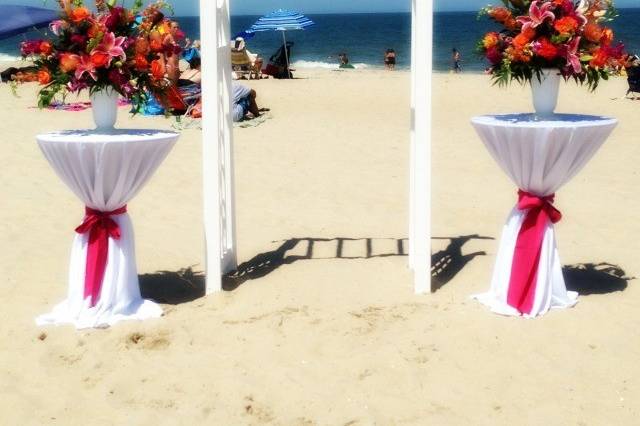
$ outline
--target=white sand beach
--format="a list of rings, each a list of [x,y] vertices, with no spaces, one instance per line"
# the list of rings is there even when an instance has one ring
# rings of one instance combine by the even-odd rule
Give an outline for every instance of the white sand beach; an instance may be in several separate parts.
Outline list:
[[[137,262],[144,294],[164,304],[165,316],[157,320],[121,323],[109,329],[77,331],[72,327],[36,327],[33,320],[64,298],[72,237],[83,216],[83,206],[55,175],[34,142],[38,132],[91,126],[91,113],[34,110],[36,85],[23,85],[16,99],[6,85],[0,86],[0,187],[2,191],[0,215],[0,425],[210,424],[215,425],[636,425],[640,410],[640,284],[640,226],[638,220],[640,177],[640,101],[625,100],[626,80],[607,81],[593,94],[571,82],[563,85],[558,111],[614,116],[621,124],[589,165],[556,195],[556,204],[565,217],[557,226],[558,243],[569,287],[584,293],[576,307],[531,320],[494,315],[469,297],[488,289],[502,224],[516,201],[516,189],[490,157],[468,121],[472,116],[492,112],[517,112],[531,110],[529,90],[516,85],[506,89],[492,87],[486,75],[434,75],[433,182],[433,259],[439,266],[435,294],[414,296],[412,274],[407,266],[409,133],[409,76],[408,72],[301,70],[294,81],[261,80],[245,82],[257,90],[259,104],[270,108],[272,118],[255,128],[234,128],[240,274],[225,280],[226,291],[203,298],[202,162],[200,130],[185,130],[172,153],[129,208],[136,231]],[[173,119],[132,117],[121,107],[119,125],[124,128],[171,128]]]

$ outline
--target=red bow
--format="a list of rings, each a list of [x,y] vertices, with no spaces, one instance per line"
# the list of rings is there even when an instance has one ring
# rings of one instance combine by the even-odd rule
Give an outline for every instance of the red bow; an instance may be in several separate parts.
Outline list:
[[[127,212],[126,205],[118,209],[110,212],[102,212],[86,207],[86,214],[82,224],[75,229],[76,233],[83,234],[89,232],[88,249],[87,253],[85,279],[84,298],[91,297],[91,307],[95,306],[100,294],[108,257],[108,242],[109,238],[119,240],[121,236],[119,225],[110,217],[123,214]]]
[[[521,313],[530,314],[532,310],[535,296],[538,267],[542,245],[548,222],[555,223],[561,221],[562,215],[553,205],[555,194],[543,197],[519,190],[518,210],[527,212],[519,232],[514,252],[507,301],[509,305],[515,308]]]

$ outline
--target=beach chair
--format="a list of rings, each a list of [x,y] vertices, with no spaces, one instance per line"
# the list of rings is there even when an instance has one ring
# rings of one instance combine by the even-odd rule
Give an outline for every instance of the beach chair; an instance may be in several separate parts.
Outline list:
[[[629,96],[629,94],[634,93],[640,94],[640,65],[636,65],[631,67],[627,68],[627,74],[629,86],[629,89],[626,96]]]
[[[261,70],[255,66],[253,60],[249,55],[245,47],[241,49],[237,49],[233,47],[231,49],[231,58],[232,68],[235,73],[239,76],[243,76],[248,74],[248,78],[251,79],[254,75],[256,79],[261,79]]]

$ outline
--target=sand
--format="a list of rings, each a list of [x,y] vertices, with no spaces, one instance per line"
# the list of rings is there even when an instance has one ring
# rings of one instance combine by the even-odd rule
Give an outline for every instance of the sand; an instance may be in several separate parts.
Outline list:
[[[501,227],[516,198],[515,188],[492,160],[468,123],[471,116],[489,112],[513,112],[531,109],[528,91],[520,87],[492,88],[484,75],[440,75],[434,76],[433,213],[433,259],[445,267],[436,279],[437,293],[415,297],[406,258],[408,222],[409,73],[362,70],[343,72],[301,70],[296,81],[253,81],[261,104],[271,108],[272,118],[256,128],[234,129],[237,178],[238,244],[241,276],[225,280],[227,291],[201,299],[203,258],[200,131],[188,129],[155,177],[128,207],[136,229],[137,261],[145,294],[164,303],[166,315],[159,320],[123,323],[106,330],[77,331],[72,327],[37,328],[32,320],[64,298],[70,241],[83,213],[82,206],[54,174],[33,141],[38,132],[90,126],[90,111],[71,113],[33,110],[35,86],[23,86],[15,99],[5,85],[0,92],[0,182],[2,205],[0,212],[0,425],[120,425],[124,424],[307,425],[627,425],[636,423],[640,412],[640,287],[634,277],[640,276],[638,211],[639,207],[640,101],[623,100],[627,82],[619,79],[607,83],[593,95],[571,83],[563,86],[558,111],[612,115],[620,119],[620,125],[592,162],[556,196],[565,219],[557,226],[560,251],[571,287],[586,293],[574,309],[553,312],[535,321],[494,315],[468,297],[488,288]],[[172,120],[129,116],[122,108],[119,126],[171,128]]]

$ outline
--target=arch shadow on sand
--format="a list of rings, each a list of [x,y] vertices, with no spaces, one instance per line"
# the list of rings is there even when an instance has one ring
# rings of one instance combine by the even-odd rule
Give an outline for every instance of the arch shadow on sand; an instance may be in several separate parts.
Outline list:
[[[621,267],[605,262],[600,263],[589,263],[570,265],[563,267],[563,273],[568,291],[576,291],[581,295],[607,294],[616,292],[623,291],[627,288],[628,282],[635,279],[635,277],[629,277]]]
[[[318,238],[304,237],[285,240],[274,250],[259,254],[238,266],[237,270],[223,277],[223,290],[233,291],[246,282],[264,277],[280,267],[302,261],[337,259],[350,260],[408,256],[408,239],[372,238]],[[177,271],[163,271],[139,276],[141,290],[143,297],[167,304],[179,304],[189,302],[205,295],[204,274],[199,271],[194,271],[194,265]],[[490,240],[494,238],[475,235],[454,237],[437,237],[433,240],[449,240],[448,247],[432,254],[432,272],[434,291],[438,290],[448,283],[476,256],[487,255],[483,250],[468,254],[462,254],[463,245],[473,240]],[[332,253],[327,256],[316,253]]]

